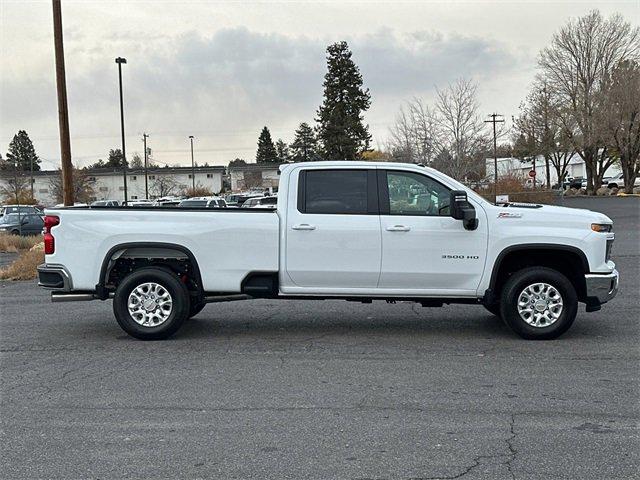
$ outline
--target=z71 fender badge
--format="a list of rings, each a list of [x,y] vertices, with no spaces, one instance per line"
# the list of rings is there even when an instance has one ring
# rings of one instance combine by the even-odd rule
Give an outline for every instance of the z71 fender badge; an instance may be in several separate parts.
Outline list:
[[[522,214],[520,213],[508,212],[499,212],[497,216],[497,218],[521,218],[522,216]]]

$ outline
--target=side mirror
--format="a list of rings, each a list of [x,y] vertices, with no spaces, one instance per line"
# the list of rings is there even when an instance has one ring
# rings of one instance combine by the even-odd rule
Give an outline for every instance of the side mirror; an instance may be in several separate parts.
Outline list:
[[[455,190],[450,192],[450,210],[452,218],[463,221],[463,225],[466,230],[475,230],[478,226],[478,220],[476,216],[475,208],[468,202],[467,193],[462,190]]]

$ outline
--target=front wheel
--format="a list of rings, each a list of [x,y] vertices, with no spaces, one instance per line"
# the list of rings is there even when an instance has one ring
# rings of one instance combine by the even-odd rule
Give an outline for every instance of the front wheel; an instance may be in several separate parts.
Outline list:
[[[189,316],[190,310],[190,302],[189,293],[186,287],[175,274],[167,270],[156,268],[143,268],[130,274],[121,282],[116,291],[113,303],[114,314],[120,327],[131,336],[143,340],[154,340],[167,338],[174,334]]]
[[[541,267],[534,267],[521,270],[513,274],[506,283],[502,292],[501,315],[504,320],[517,334],[526,339],[544,340],[557,338],[568,330],[576,319],[578,302],[575,289],[570,281],[561,273],[553,269]]]

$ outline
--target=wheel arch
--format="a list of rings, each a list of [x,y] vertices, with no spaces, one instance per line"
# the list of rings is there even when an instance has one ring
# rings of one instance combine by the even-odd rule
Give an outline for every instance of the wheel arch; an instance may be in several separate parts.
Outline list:
[[[204,291],[202,284],[202,280],[200,268],[194,255],[187,247],[177,244],[162,242],[128,242],[114,245],[108,250],[103,259],[100,270],[98,282],[96,286],[96,292],[100,298],[106,299],[109,295],[109,291],[107,287],[109,276],[117,260],[121,258],[135,258],[151,260],[164,259],[170,258],[175,259],[186,258],[192,268],[198,295],[202,296]]]
[[[514,272],[530,266],[544,266],[558,271],[568,277],[576,289],[580,300],[584,300],[586,296],[586,287],[584,275],[589,272],[589,266],[587,258],[584,252],[576,247],[568,245],[532,243],[508,246],[499,253],[493,266],[488,289],[485,293],[485,300],[490,302],[497,298],[507,278]]]

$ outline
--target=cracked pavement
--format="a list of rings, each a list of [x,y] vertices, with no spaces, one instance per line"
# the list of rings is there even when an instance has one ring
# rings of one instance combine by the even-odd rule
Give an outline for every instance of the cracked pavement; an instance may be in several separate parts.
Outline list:
[[[637,199],[571,199],[608,214],[617,222],[614,257],[622,274],[620,295],[598,313],[585,314],[583,305],[572,329],[559,341],[523,342],[481,307],[459,305],[425,309],[408,303],[363,305],[341,301],[282,301],[260,300],[209,305],[171,341],[142,343],[125,336],[112,317],[110,302],[49,303],[47,294],[32,282],[0,283],[1,443],[0,477],[10,479],[54,478],[395,479],[533,479],[544,478],[619,479],[636,478],[640,462],[639,401],[640,396],[639,223]]]

